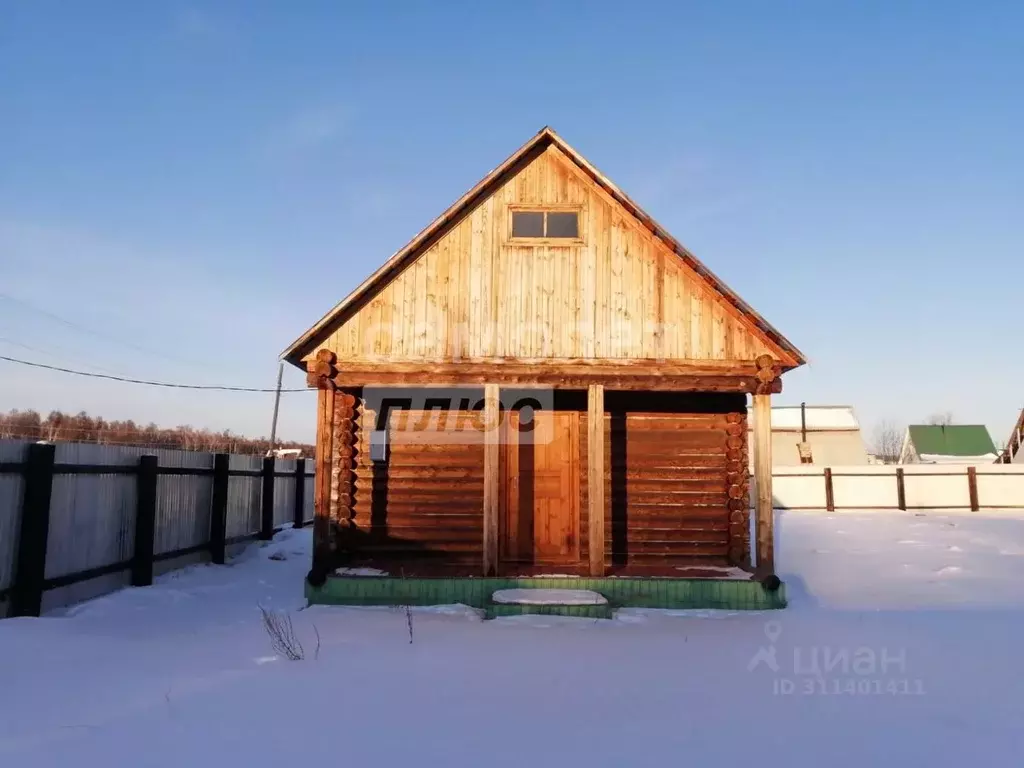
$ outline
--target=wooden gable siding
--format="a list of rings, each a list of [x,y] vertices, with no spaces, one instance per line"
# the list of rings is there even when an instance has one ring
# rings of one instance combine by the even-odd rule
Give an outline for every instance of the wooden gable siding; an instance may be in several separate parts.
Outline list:
[[[461,219],[305,358],[325,347],[344,360],[436,361],[506,359],[561,359],[749,361],[762,354],[779,355],[749,324],[666,246],[554,146],[549,146]],[[509,206],[580,206],[582,244],[561,245],[509,243]]]

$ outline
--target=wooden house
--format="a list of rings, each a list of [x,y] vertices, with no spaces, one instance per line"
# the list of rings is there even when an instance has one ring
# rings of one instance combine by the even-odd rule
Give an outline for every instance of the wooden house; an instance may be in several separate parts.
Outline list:
[[[753,396],[758,571],[773,574],[770,397],[781,390],[781,374],[804,363],[803,355],[617,187],[551,129],[544,128],[452,205],[288,348],[282,357],[308,372],[308,385],[318,389],[315,550],[310,582],[318,587],[340,566],[366,566],[403,577],[523,577],[550,573],[592,576],[707,577],[752,568],[746,398]]]

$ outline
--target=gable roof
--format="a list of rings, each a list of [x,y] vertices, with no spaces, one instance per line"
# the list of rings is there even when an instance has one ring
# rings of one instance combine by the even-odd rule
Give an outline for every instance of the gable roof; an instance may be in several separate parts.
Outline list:
[[[982,425],[912,425],[908,427],[909,438],[917,455],[962,456],[983,456],[996,453],[996,449],[986,427]]]
[[[733,306],[773,345],[783,353],[782,368],[788,370],[806,362],[802,353],[757,313],[641,208],[549,127],[545,127],[459,199],[394,255],[282,353],[281,358],[301,368],[303,358],[351,314],[365,304],[454,222],[492,192],[508,173],[537,156],[549,146],[554,145],[677,255],[727,302]]]

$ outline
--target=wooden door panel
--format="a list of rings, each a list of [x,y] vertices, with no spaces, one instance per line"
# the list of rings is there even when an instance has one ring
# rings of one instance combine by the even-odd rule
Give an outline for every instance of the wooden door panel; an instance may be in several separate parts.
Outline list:
[[[576,563],[579,558],[579,470],[578,445],[579,414],[572,412],[536,412],[534,429],[524,432],[517,412],[511,412],[506,419],[505,459],[503,465],[504,504],[502,534],[502,558],[507,561],[557,564]]]

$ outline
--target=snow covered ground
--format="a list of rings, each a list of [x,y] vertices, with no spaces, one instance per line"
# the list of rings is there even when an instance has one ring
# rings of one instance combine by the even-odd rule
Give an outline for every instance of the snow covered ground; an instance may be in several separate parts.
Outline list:
[[[1024,513],[1016,515],[877,513],[781,513],[778,561],[789,587],[790,609],[771,613],[621,611],[613,622],[526,616],[485,622],[465,609],[413,610],[413,643],[404,610],[321,607],[302,610],[302,579],[308,567],[309,531],[284,533],[225,567],[199,566],[164,577],[152,588],[130,589],[73,608],[61,616],[0,621],[0,765],[7,766],[474,766],[610,766],[751,764],[792,767],[1017,765],[1024,750],[1024,676],[1019,669],[1024,620]],[[308,658],[293,662],[274,656],[258,606],[291,613]],[[315,660],[315,626],[322,642]]]

